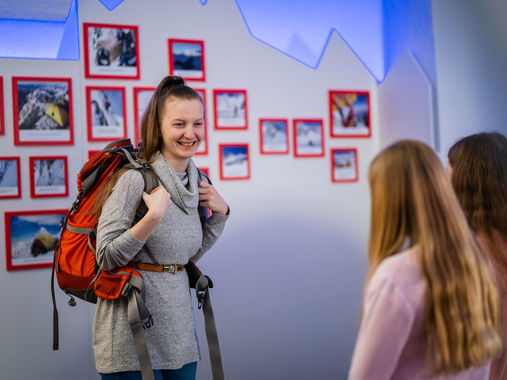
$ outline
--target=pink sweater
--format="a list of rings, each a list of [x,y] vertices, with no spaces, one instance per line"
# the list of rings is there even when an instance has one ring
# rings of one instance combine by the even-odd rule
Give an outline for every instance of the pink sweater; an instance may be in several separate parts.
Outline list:
[[[362,322],[356,344],[349,375],[349,380],[424,380],[428,379],[437,380],[488,380],[490,366],[470,369],[451,376],[434,378],[429,376],[425,354],[424,313],[426,285],[417,261],[416,250],[411,248],[384,260],[376,270],[367,287],[365,296]]]

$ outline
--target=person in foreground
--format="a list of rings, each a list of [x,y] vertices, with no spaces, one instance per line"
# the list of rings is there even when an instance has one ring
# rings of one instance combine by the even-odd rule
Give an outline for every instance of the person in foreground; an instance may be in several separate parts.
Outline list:
[[[148,194],[143,191],[144,181],[141,173],[136,170],[127,170],[120,173],[110,181],[111,192],[105,191],[102,201],[103,205],[98,224],[97,241],[97,262],[103,270],[109,270],[134,262],[145,263],[142,268],[137,266],[143,276],[145,302],[153,317],[153,326],[144,330],[150,356],[156,379],[195,379],[196,363],[200,358],[192,310],[188,276],[183,266],[190,260],[195,262],[213,245],[223,230],[229,211],[229,207],[213,186],[203,180],[199,183],[198,170],[191,158],[195,153],[204,134],[204,106],[199,94],[185,84],[182,78],[170,76],[163,79],[157,88],[143,117],[141,126],[142,154],[145,161],[149,162],[159,179],[160,186]],[[98,299],[93,328],[93,344],[96,367],[103,379],[141,379],[141,374],[127,317],[127,303],[122,300],[110,300]],[[171,272],[160,272],[152,263],[144,248],[145,242],[159,263],[176,269]],[[135,213],[142,198],[149,210],[141,220],[133,225]],[[201,224],[198,210],[199,205],[212,209],[212,216]]]
[[[504,344],[507,340],[507,269],[507,138],[499,133],[481,133],[463,138],[451,147],[448,153],[449,164],[448,168],[451,174],[451,181],[456,194],[471,228],[475,233],[480,246],[490,259],[494,269],[500,294],[501,308],[502,333]],[[507,351],[504,346],[502,355],[493,361],[491,367],[490,380],[507,379]]]
[[[379,153],[370,166],[369,179],[371,194],[371,223],[369,243],[369,271],[365,289],[362,320],[349,374],[349,380],[376,379],[422,380],[427,379],[483,380],[488,378],[491,360],[500,353],[502,346],[499,331],[499,301],[494,279],[486,258],[481,253],[468,226],[443,167],[431,149],[421,142],[406,140],[394,144]]]

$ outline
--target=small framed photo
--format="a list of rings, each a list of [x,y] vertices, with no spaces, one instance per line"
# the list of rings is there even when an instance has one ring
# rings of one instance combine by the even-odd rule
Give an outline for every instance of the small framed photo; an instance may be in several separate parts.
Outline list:
[[[141,139],[140,131],[142,119],[150,101],[156,90],[156,87],[133,87],[134,111],[134,146],[137,147]]]
[[[16,270],[38,268],[51,268],[54,256],[54,251],[59,238],[61,228],[60,222],[67,212],[67,210],[47,210],[43,211],[29,211],[5,212],[6,260],[6,270]]]
[[[294,119],[293,122],[294,150],[295,157],[324,157],[324,144],[323,119]]]
[[[169,61],[170,65],[169,69],[170,75],[175,75],[180,76],[186,80],[193,81],[206,81],[205,64],[204,41],[200,40],[176,39],[168,39],[169,57]]]
[[[73,145],[74,141],[73,130],[72,96],[71,78],[44,78],[22,77],[12,77],[13,105],[14,145]]]
[[[86,91],[87,117],[88,127],[88,141],[92,142],[97,141],[108,141],[122,139],[127,137],[126,113],[125,98],[125,88],[121,87],[111,87],[87,86]]]
[[[67,156],[33,156],[29,158],[30,172],[31,198],[60,197],[68,196],[68,171]]]
[[[204,125],[204,137],[200,144],[200,145],[196,153],[196,155],[207,155],[208,153],[208,127],[207,106],[206,93],[205,89],[200,89],[194,88],[194,89],[201,97],[203,101],[204,107],[205,122]]]
[[[358,165],[357,148],[332,148],[331,151],[331,181],[335,183],[342,182],[358,182]]]
[[[20,157],[0,157],[0,199],[17,198],[21,198],[21,188],[20,165]]]
[[[85,78],[110,79],[140,79],[140,63],[139,46],[138,27],[130,25],[119,25],[88,23],[83,23],[84,49]]]
[[[247,143],[239,143],[235,144],[219,144],[220,170],[220,179],[225,180],[235,180],[250,179],[250,169],[249,146]]]
[[[371,133],[369,92],[365,91],[345,91],[329,90],[329,97],[330,131],[330,137],[370,137]]]
[[[0,76],[0,135],[4,135],[5,134],[5,130],[4,107],[3,85],[3,78],[4,77]]]
[[[259,122],[260,146],[260,154],[289,154],[289,142],[288,119],[260,119]]]
[[[217,89],[213,90],[214,104],[214,129],[233,130],[243,130],[248,129],[247,106],[247,94],[246,90],[224,90]]]

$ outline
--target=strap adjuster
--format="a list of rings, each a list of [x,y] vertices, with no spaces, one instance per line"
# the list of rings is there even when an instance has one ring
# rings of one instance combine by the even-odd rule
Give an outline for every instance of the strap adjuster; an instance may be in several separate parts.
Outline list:
[[[172,274],[176,274],[178,271],[178,265],[173,264],[169,264],[167,265],[163,265],[163,272],[168,272]]]

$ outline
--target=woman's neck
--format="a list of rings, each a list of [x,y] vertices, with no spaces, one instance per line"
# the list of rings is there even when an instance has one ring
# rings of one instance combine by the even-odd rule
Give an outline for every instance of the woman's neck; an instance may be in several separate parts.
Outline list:
[[[185,172],[188,165],[189,159],[187,158],[178,159],[171,156],[165,152],[161,152],[167,160],[175,171],[179,173],[181,173]]]

